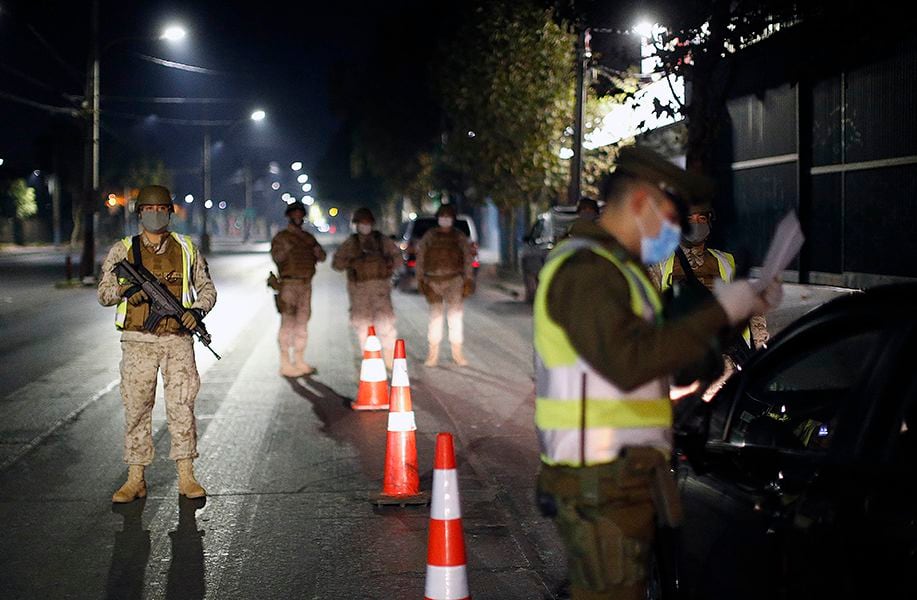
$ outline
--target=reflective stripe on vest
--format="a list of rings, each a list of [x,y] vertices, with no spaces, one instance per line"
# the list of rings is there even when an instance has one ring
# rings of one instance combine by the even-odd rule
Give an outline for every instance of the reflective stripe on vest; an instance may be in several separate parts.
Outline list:
[[[723,281],[728,283],[733,281],[736,269],[734,256],[730,253],[718,250],[707,248],[717,261],[720,277]],[[661,288],[663,292],[670,287],[674,268],[675,255],[674,254],[661,264]],[[743,339],[750,349],[753,347],[751,336],[750,328],[746,327],[742,333]]]
[[[179,244],[182,252],[182,286],[181,303],[186,308],[191,308],[195,299],[195,292],[190,283],[192,270],[196,258],[193,245],[190,236],[170,232],[170,236]],[[127,312],[127,302],[125,298],[117,305],[115,325],[117,329],[122,329],[126,320]],[[122,238],[121,242],[125,247],[130,258],[132,243],[132,236]],[[118,283],[123,286],[129,282],[126,278],[119,278]]]
[[[599,373],[578,355],[564,330],[548,313],[547,295],[552,279],[561,265],[579,249],[588,249],[612,263],[624,276],[630,289],[631,308],[636,315],[648,321],[660,321],[661,303],[657,293],[639,267],[619,258],[593,241],[574,238],[560,244],[551,254],[539,275],[540,282],[534,304],[536,391],[535,421],[541,449],[541,459],[544,463],[579,466],[609,463],[618,457],[622,448],[633,445],[657,447],[665,451],[671,450],[672,411],[666,383],[662,379],[652,381],[633,391],[625,392]]]

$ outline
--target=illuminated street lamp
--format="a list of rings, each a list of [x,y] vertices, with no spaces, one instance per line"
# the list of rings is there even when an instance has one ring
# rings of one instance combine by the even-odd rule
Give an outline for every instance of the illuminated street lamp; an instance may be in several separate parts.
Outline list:
[[[159,39],[171,41],[178,41],[183,39],[186,37],[187,33],[185,29],[179,25],[169,25],[163,32]]]
[[[291,169],[294,171],[298,171],[302,170],[303,166],[302,162],[296,161],[291,164]]]
[[[265,111],[259,109],[254,111],[250,116],[251,120],[256,121],[261,121],[265,119],[266,115]]]
[[[308,175],[304,174],[300,174],[297,178],[297,182],[301,184],[307,183],[308,179]],[[1,162],[0,162],[1,165],[3,163]]]

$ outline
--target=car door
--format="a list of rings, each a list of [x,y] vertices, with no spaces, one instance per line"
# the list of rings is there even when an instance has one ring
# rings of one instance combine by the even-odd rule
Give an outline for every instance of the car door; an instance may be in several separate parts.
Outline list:
[[[884,343],[893,330],[891,320],[884,315],[841,312],[789,332],[728,383],[711,404],[709,436],[699,459],[681,469],[681,485],[686,513],[682,575],[689,598],[787,598],[787,544],[798,537],[793,533],[797,517],[805,519],[796,509],[802,497],[810,510],[827,502],[846,470],[837,463],[849,455],[847,448],[857,439],[861,424],[850,420],[857,412],[858,400],[869,393],[870,379]]]

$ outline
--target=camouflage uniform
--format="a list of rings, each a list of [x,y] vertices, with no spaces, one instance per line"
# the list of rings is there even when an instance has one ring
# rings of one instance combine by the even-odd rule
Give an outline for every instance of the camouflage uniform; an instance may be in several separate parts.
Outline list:
[[[300,362],[308,340],[308,324],[311,314],[311,281],[316,269],[316,263],[324,261],[326,257],[325,252],[314,236],[291,224],[274,236],[271,246],[271,255],[279,270],[280,286],[278,301],[278,309],[281,315],[281,322],[278,338],[281,355],[287,355],[292,348],[295,353],[296,360]]]
[[[353,234],[337,249],[332,262],[332,269],[347,272],[347,288],[350,301],[350,320],[359,340],[360,348],[364,347],[369,325],[373,325],[381,341],[386,362],[390,364],[396,337],[395,316],[391,300],[391,276],[402,263],[401,251],[394,242],[377,231],[373,231],[370,235]]]
[[[419,242],[416,255],[416,270],[419,285],[430,307],[430,319],[428,329],[428,341],[431,347],[438,347],[442,339],[444,303],[449,327],[449,341],[454,344],[463,344],[463,304],[466,282],[473,281],[473,254],[469,240],[463,233],[454,228],[446,231],[436,227],[427,232]]]
[[[143,330],[143,322],[148,314],[151,305],[144,303],[137,306],[129,305],[121,336],[122,358],[120,365],[122,399],[125,410],[125,435],[124,462],[133,465],[150,465],[154,454],[152,437],[151,414],[155,400],[157,375],[161,370],[164,384],[167,419],[171,438],[170,458],[174,460],[197,458],[196,427],[193,410],[200,383],[195,360],[192,337],[175,319],[163,319],[153,332]],[[142,235],[141,257],[144,266],[155,275],[179,298],[182,281],[182,257],[180,245],[171,235],[165,234],[160,245],[155,247]],[[121,286],[113,270],[116,263],[132,254],[124,242],[119,241],[110,250],[102,266],[102,278],[98,287],[98,300],[104,307],[121,303]],[[191,307],[205,314],[215,305],[217,295],[205,259],[192,244],[191,285],[197,296]]]

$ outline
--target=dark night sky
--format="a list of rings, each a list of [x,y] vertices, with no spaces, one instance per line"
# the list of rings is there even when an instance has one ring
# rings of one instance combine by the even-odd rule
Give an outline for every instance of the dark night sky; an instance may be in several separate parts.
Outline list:
[[[371,45],[378,19],[408,2],[244,2],[239,0],[184,2],[101,0],[101,40],[155,36],[167,22],[180,21],[190,33],[179,48],[161,41],[133,40],[115,43],[102,57],[103,171],[124,156],[137,152],[163,155],[171,168],[190,172],[200,164],[203,128],[165,123],[163,119],[241,120],[237,125],[213,128],[212,141],[227,140],[213,155],[215,185],[220,166],[239,159],[219,154],[244,150],[254,161],[276,160],[282,164],[301,159],[309,169],[319,161],[328,140],[339,124],[331,112],[327,91],[329,71],[343,61],[358,62]],[[90,0],[0,0],[0,92],[55,106],[69,105],[63,94],[81,94],[90,37]],[[0,97],[0,154],[10,166],[29,167],[36,155],[35,139],[53,125],[50,113]],[[213,105],[172,105],[106,100],[106,96],[148,97],[152,96],[217,97],[238,101]],[[138,57],[139,53],[214,70],[216,74],[197,74],[153,64]],[[268,119],[257,126],[246,118],[256,106],[268,112]],[[49,50],[30,29],[34,29],[54,50]]]

